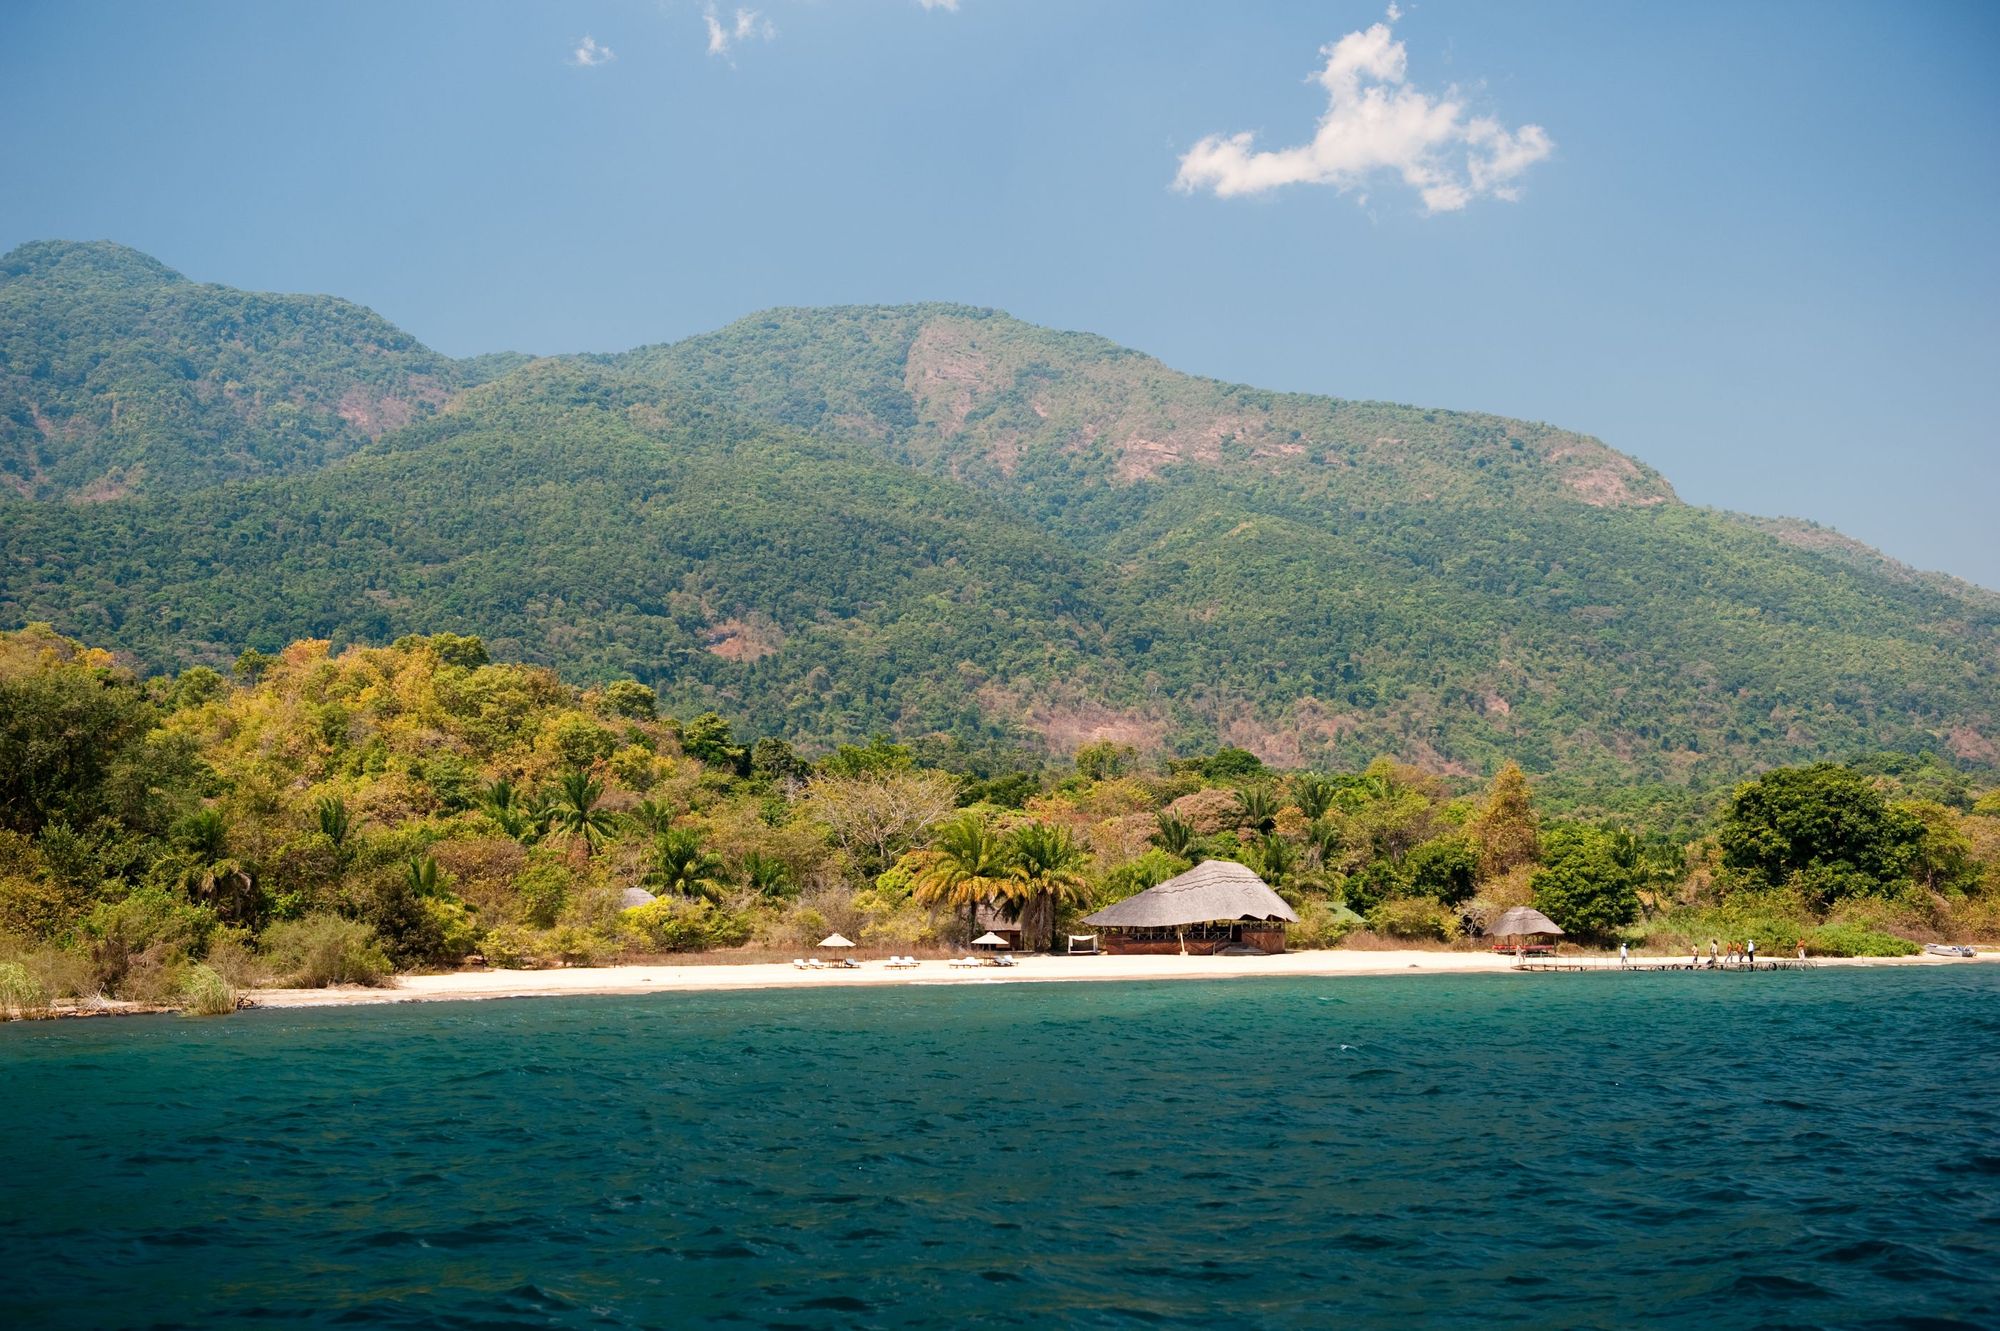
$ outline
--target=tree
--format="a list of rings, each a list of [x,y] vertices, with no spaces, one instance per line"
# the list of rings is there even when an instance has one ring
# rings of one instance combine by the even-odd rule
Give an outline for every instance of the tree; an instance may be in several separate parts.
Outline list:
[[[419,898],[434,898],[440,894],[439,868],[434,858],[428,855],[409,859],[406,866],[406,883],[412,895]]]
[[[613,715],[635,720],[650,721],[657,717],[657,695],[653,689],[635,680],[625,679],[615,681],[605,687],[602,697],[604,710]]]
[[[604,785],[582,771],[570,771],[561,777],[551,809],[550,824],[555,833],[579,847],[586,858],[591,854],[599,840],[614,833],[618,822],[613,814],[599,807]]]
[[[665,801],[648,798],[638,802],[626,815],[633,826],[650,835],[657,835],[670,827],[676,815],[674,807]]]
[[[781,859],[752,850],[743,856],[742,869],[745,885],[763,897],[776,898],[795,895],[797,890],[790,866]]]
[[[720,895],[724,866],[720,858],[704,848],[698,833],[693,828],[672,828],[658,834],[653,842],[651,871],[647,880],[663,893],[692,898],[715,899]]]
[[[1238,792],[1236,814],[1239,826],[1246,826],[1259,833],[1268,833],[1275,825],[1279,809],[1278,800],[1267,786],[1253,786]]]
[[[1132,746],[1109,740],[1102,740],[1080,746],[1074,756],[1075,769],[1079,775],[1093,782],[1116,778],[1127,771],[1136,751]]]
[[[345,846],[351,831],[351,817],[345,801],[336,796],[327,796],[320,799],[316,806],[317,823],[320,830],[337,849]]]
[[[1264,763],[1254,753],[1241,748],[1225,746],[1201,762],[1200,771],[1205,778],[1217,781],[1229,781],[1261,774],[1264,770]]]
[[[1081,902],[1087,884],[1082,872],[1089,854],[1076,844],[1068,827],[1033,821],[1017,828],[1009,835],[1007,848],[1012,858],[1012,874],[1020,885],[1019,895],[1026,900],[1032,912],[1033,932],[1047,949],[1054,952],[1057,921],[1061,907]],[[1024,929],[1031,921],[1023,918]]]
[[[1333,804],[1337,788],[1333,782],[1320,773],[1308,772],[1296,777],[1292,786],[1292,799],[1308,822],[1316,822],[1324,817]]]
[[[1482,857],[1469,841],[1461,837],[1445,837],[1419,845],[1403,861],[1404,874],[1412,890],[1435,898],[1445,905],[1459,905],[1472,897]]]
[[[726,768],[734,772],[747,771],[748,753],[745,748],[736,744],[730,722],[711,710],[688,721],[682,730],[681,745],[684,752],[707,765]]]
[[[1151,844],[1170,855],[1196,863],[1204,858],[1201,840],[1192,823],[1170,812],[1163,811],[1156,814],[1157,830],[1148,838]]]
[[[1527,779],[1518,764],[1509,761],[1494,777],[1482,806],[1466,827],[1478,851],[1480,873],[1487,878],[1500,876],[1521,865],[1534,863],[1539,855],[1539,820],[1533,809]]]
[[[1639,903],[1633,872],[1620,862],[1615,834],[1604,829],[1577,824],[1552,828],[1543,840],[1543,863],[1530,880],[1535,907],[1569,933],[1599,938],[1636,918]]]
[[[912,894],[918,902],[933,908],[963,908],[966,914],[969,938],[976,934],[976,908],[982,900],[1015,900],[1021,893],[1019,881],[1012,876],[1012,851],[1004,839],[994,833],[978,815],[967,813],[941,826],[932,848],[925,853],[912,886]]]
[[[851,855],[863,873],[872,876],[883,871],[917,838],[957,808],[957,780],[943,773],[908,770],[881,770],[860,775],[842,776],[819,775],[809,783],[801,808],[809,816],[827,826],[834,842]]]
[[[1825,904],[1854,893],[1884,892],[1909,879],[1925,834],[1923,823],[1915,816],[1889,806],[1877,788],[1865,777],[1837,764],[1821,763],[1804,767],[1776,769],[1737,788],[1718,835],[1725,865],[1755,882],[1775,886],[1794,881]]]
[[[32,835],[44,822],[59,818],[81,828],[114,809],[121,770],[143,757],[147,735],[159,714],[130,679],[91,653],[47,630],[33,627],[21,633],[37,648],[31,666],[19,672],[0,671],[0,824]]]
[[[767,736],[757,740],[750,753],[750,770],[752,775],[772,781],[788,781],[802,779],[807,773],[807,764],[798,757],[791,744],[780,738]]]
[[[1291,843],[1276,835],[1265,834],[1260,836],[1249,846],[1255,869],[1264,880],[1275,888],[1283,886],[1291,877],[1297,866],[1298,852]]]

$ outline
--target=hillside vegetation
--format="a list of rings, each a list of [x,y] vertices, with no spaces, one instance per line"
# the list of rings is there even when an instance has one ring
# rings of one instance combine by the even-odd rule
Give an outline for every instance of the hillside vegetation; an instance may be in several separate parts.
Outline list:
[[[1858,770],[1828,765],[1781,769],[1737,788],[1719,817],[1685,841],[1619,823],[1550,818],[1518,766],[1465,793],[1387,756],[1351,772],[1275,771],[1238,748],[1160,764],[1113,743],[1086,744],[1071,762],[994,770],[943,748],[870,741],[806,762],[781,738],[740,733],[718,714],[663,715],[653,691],[631,679],[579,690],[545,668],[494,662],[478,637],[442,634],[335,652],[321,639],[242,656],[227,677],[206,667],[140,680],[102,652],[37,627],[0,635],[0,1018],[98,995],[224,1012],[243,985],[377,982],[393,968],[451,967],[476,954],[494,965],[592,964],[612,957],[737,948],[796,955],[835,928],[869,948],[899,951],[966,943],[974,898],[990,897],[1021,917],[1030,942],[1041,946],[1085,915],[1212,857],[1248,863],[1299,909],[1294,947],[1389,939],[1450,944],[1506,906],[1533,902],[1581,940],[1679,950],[1713,937],[1836,955],[1914,951],[1914,939],[2000,938],[2000,798],[1933,760],[1879,754]]]
[[[1449,777],[1486,778],[1509,760],[1608,806],[1692,816],[1758,768],[1876,750],[1931,752],[1977,768],[2000,762],[2000,596],[1905,568],[1810,525],[1745,519],[1681,504],[1657,473],[1585,436],[1495,417],[1268,392],[1191,377],[1101,340],[953,306],[770,312],[687,342],[614,357],[446,362],[351,305],[195,286],[116,246],[27,246],[2,260],[7,385],[63,384],[14,414],[87,424],[34,432],[39,480],[0,500],[0,623],[44,621],[164,672],[306,638],[377,645],[411,633],[479,634],[505,657],[555,668],[576,684],[630,675],[685,715],[707,710],[814,751],[881,732],[984,752],[1064,754],[1097,740],[1169,757],[1240,745],[1284,767],[1359,768],[1383,752]],[[104,422],[157,382],[173,410],[116,437],[151,480],[113,498]],[[325,404],[378,390],[409,406],[398,428],[365,428]],[[278,429],[249,402],[318,404],[320,426]]]

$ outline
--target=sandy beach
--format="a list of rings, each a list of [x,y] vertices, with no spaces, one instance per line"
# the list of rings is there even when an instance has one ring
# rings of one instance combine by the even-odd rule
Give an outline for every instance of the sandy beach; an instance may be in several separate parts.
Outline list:
[[[880,961],[864,961],[858,969],[800,970],[787,963],[606,966],[549,970],[486,970],[398,977],[390,986],[258,990],[248,995],[258,1007],[285,1008],[430,1001],[456,1001],[695,990],[868,987],[908,985],[1334,977],[1424,973],[1508,973],[1517,964],[1511,955],[1423,950],[1335,951],[1233,957],[1163,956],[1019,956],[1014,967],[955,967],[944,960],[926,959],[913,969],[890,969]],[[1988,952],[1973,960],[1922,955],[1902,958],[1814,959],[1817,966],[1881,966],[1968,965],[2000,961],[2000,952]],[[1620,968],[1615,956],[1563,957],[1563,964],[1610,970]],[[1634,966],[1671,964],[1685,957],[1633,957]]]

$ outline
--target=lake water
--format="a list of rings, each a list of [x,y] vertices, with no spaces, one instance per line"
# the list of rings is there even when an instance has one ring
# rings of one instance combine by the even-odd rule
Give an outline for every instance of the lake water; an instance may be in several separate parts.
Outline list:
[[[0,1027],[0,1326],[347,1324],[437,1327],[1399,1326],[2000,1326],[2000,966],[1761,975],[1572,975],[928,987],[511,1001]]]

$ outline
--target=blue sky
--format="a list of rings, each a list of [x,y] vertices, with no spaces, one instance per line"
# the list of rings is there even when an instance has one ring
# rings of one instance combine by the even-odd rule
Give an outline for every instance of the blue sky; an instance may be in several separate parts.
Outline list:
[[[707,10],[698,0],[603,0],[599,3],[115,4],[10,0],[0,18],[0,248],[39,237],[116,238],[205,281],[349,296],[446,352],[607,350],[680,337],[770,305],[954,299],[1109,336],[1188,370],[1270,387],[1501,412],[1585,430],[1657,466],[1694,502],[1825,521],[1909,561],[1999,587],[2000,403],[2000,6],[1509,4],[1411,0],[1390,20],[1383,4],[1037,0],[768,0]]]

